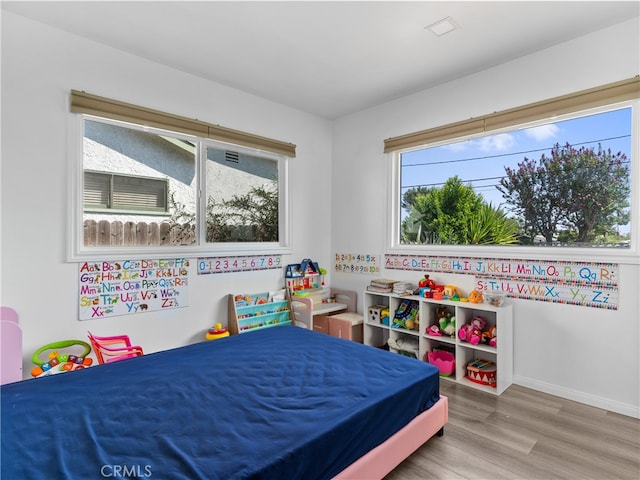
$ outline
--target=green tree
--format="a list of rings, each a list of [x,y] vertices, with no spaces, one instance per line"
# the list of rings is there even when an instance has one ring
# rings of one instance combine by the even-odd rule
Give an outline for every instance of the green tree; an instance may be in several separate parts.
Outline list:
[[[402,243],[457,244],[503,244],[516,243],[519,229],[515,221],[508,219],[502,210],[486,203],[482,197],[474,192],[472,186],[463,184],[458,175],[448,179],[442,188],[428,188],[420,187],[408,190],[403,196],[402,205],[409,213],[402,224]]]
[[[277,184],[274,182],[270,184],[252,188],[246,193],[242,195],[235,195],[228,199],[218,202],[210,197],[207,202],[206,213],[206,242],[277,242],[279,237],[279,213]],[[170,221],[170,228],[176,232],[191,231],[195,230],[195,214],[187,212],[184,205],[179,204],[171,196],[172,214]]]
[[[506,213],[502,209],[495,207],[490,203],[482,203],[476,214],[469,217],[469,221],[466,233],[465,244],[484,245],[502,245],[515,244],[519,243],[519,235],[521,230],[516,220],[507,217]]]
[[[207,211],[207,241],[214,242],[242,241],[249,242],[277,242],[279,230],[278,213],[278,194],[276,182],[267,186],[253,187],[244,195],[235,195],[229,199],[219,203],[215,203],[210,199]]]
[[[626,155],[620,152],[612,154],[610,149],[604,151],[599,144],[597,149],[583,147],[577,150],[568,143],[562,147],[558,144],[554,145],[549,156],[543,154],[538,161],[525,158],[516,169],[505,168],[506,175],[498,187],[511,209],[523,223],[528,236],[533,238],[540,233],[549,243],[556,237],[577,242],[592,242],[598,238],[608,237],[615,233],[615,226],[626,224],[629,220],[628,201],[630,190],[629,172]]]

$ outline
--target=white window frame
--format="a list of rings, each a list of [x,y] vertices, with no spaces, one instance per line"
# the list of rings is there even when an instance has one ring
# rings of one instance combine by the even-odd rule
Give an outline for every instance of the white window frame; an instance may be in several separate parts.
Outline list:
[[[222,256],[279,254],[284,255],[292,253],[291,236],[291,214],[288,158],[286,156],[260,150],[156,128],[151,129],[136,124],[115,121],[87,114],[69,115],[68,126],[69,136],[68,141],[69,153],[68,224],[67,261],[75,263],[90,260],[119,260],[125,258],[189,258]],[[206,208],[205,165],[206,148],[197,147],[197,165],[196,169],[197,183],[197,221],[196,226],[197,244],[192,246],[96,247],[84,247],[83,228],[83,193],[84,189],[83,156],[84,120],[92,120],[131,128],[156,132],[191,141],[199,145],[210,145],[273,159],[278,162],[279,222],[279,242],[234,242],[206,243],[203,221]]]
[[[548,122],[549,118],[529,123],[513,125],[500,129],[461,137],[395,151],[389,154],[388,188],[387,249],[390,253],[412,255],[430,255],[484,257],[492,258],[499,257],[541,259],[548,258],[571,261],[598,260],[631,264],[640,264],[640,137],[640,100],[635,99],[591,109],[578,111],[553,117],[554,122],[631,106],[631,173],[631,242],[629,248],[622,249],[590,247],[586,248],[568,247],[510,246],[444,245],[406,245],[400,243],[401,213],[400,183],[401,179],[401,153],[454,143],[460,141],[506,132],[521,128],[531,128]]]

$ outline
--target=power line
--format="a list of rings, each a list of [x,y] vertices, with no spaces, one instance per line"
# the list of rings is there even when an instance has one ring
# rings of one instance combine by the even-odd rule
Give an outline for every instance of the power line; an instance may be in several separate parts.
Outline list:
[[[401,168],[406,168],[419,166],[443,164],[457,163],[482,160],[494,158],[507,157],[517,155],[521,155],[548,151],[554,147],[548,147],[544,148],[515,152],[477,157],[466,158],[431,162],[427,162],[405,165]],[[630,138],[632,135],[620,135],[622,136],[612,137],[596,140],[572,144],[572,146],[577,146],[600,143],[607,141],[623,139],[624,138]],[[438,146],[433,148],[439,148]]]
[[[500,180],[506,177],[506,175],[502,175],[504,176],[488,177],[474,179],[460,180],[462,184],[471,184],[472,188],[475,190],[482,188],[496,187],[498,182],[492,184],[484,185],[474,185],[474,182],[492,180]],[[422,187],[433,187],[445,185],[446,181],[442,182],[437,182],[421,184],[407,185],[401,186],[401,189],[406,189]],[[628,161],[620,162],[623,164],[630,164],[630,160],[626,160]]]
[[[401,185],[401,189],[406,189],[422,187],[433,187],[445,185],[446,181],[438,182],[428,183],[409,185]],[[501,176],[480,178],[472,179],[460,179],[461,183],[466,184],[473,184],[474,182],[490,180],[499,180],[506,178],[506,174]],[[497,187],[497,181],[495,184],[491,184],[482,186],[478,186],[472,185],[473,190],[477,190],[482,187],[486,188],[489,187]],[[439,163],[450,163],[450,162],[446,162],[438,162],[422,164],[409,165],[409,166],[426,165],[433,165]],[[630,160],[626,160],[619,163],[626,165],[630,164],[632,162]],[[490,156],[486,158],[491,158],[499,156],[508,156],[513,154]],[[464,160],[456,160],[451,162],[458,162]],[[478,157],[477,159],[485,158],[483,157]],[[473,160],[472,158],[467,160]]]

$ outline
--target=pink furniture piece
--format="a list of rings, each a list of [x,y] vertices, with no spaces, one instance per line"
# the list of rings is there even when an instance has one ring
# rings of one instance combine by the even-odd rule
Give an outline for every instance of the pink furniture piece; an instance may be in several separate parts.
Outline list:
[[[88,332],[89,339],[99,364],[103,364],[122,360],[144,355],[141,347],[132,345],[128,336],[124,335],[102,337],[96,336]]]
[[[441,395],[439,401],[429,409],[421,414],[387,440],[361,457],[337,475],[332,480],[344,480],[381,479],[391,471],[434,435],[441,435],[444,427],[448,422],[448,397]]]
[[[22,331],[20,326],[17,312],[11,307],[0,307],[1,343],[1,369],[0,384],[5,384],[19,381],[23,379],[22,372],[23,368],[22,363]]]

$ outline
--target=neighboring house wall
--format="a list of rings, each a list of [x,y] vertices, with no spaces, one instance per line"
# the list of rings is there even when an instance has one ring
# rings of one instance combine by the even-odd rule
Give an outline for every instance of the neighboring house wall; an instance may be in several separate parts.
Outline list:
[[[149,135],[143,132],[90,121],[85,123],[84,156],[84,169],[157,178],[169,179],[169,193],[179,203],[187,206],[186,210],[190,213],[195,213],[195,200],[196,178],[194,155],[188,148],[182,148],[168,141],[154,135]],[[84,220],[99,220],[145,222],[159,222],[169,219],[169,216],[149,215],[131,215],[107,213],[91,213],[84,214]]]
[[[233,195],[245,193],[250,189],[268,186],[278,179],[278,165],[276,161],[242,153],[237,154],[237,163],[226,159],[226,150],[209,148],[208,151],[206,168],[207,180],[207,193],[218,201],[230,199]],[[235,153],[232,147],[228,153]]]

